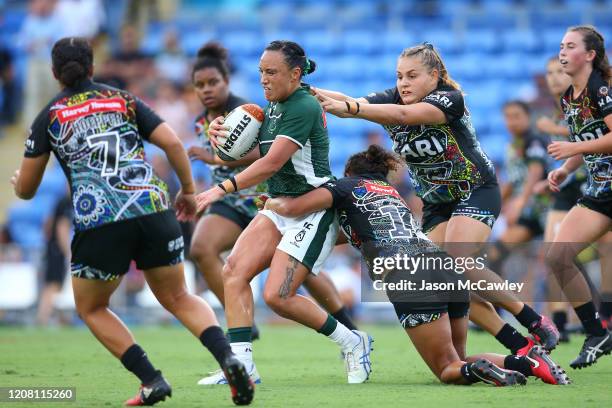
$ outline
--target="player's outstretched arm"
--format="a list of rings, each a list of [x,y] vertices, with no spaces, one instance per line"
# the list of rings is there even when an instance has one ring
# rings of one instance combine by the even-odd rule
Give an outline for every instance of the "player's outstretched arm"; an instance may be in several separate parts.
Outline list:
[[[42,179],[49,157],[49,152],[36,157],[26,157],[23,159],[19,170],[17,170],[11,179],[15,193],[19,198],[28,200],[33,198]]]
[[[283,216],[291,217],[295,217],[304,215],[332,207],[333,203],[333,198],[331,192],[325,188],[317,188],[304,195],[294,198],[285,197],[268,199],[266,202],[265,208],[273,211]]]
[[[368,100],[362,97],[358,98],[354,98],[344,94],[340,92],[329,90],[319,88],[311,87],[311,90],[314,96],[317,96],[317,94],[321,94],[332,99],[344,102],[345,101],[349,101],[358,102],[361,104],[368,104],[369,102]]]
[[[447,122],[445,114],[438,108],[428,103],[421,102],[409,105],[387,104],[363,104],[358,101],[341,101],[331,98],[319,93],[317,97],[325,111],[339,117],[354,117],[369,120],[384,125],[428,125],[443,124]]]
[[[225,194],[237,191],[257,185],[266,180],[279,171],[286,162],[290,160],[291,156],[298,150],[299,146],[290,139],[279,137],[272,144],[267,154],[254,162],[244,170],[232,178],[220,183],[222,187],[217,186],[197,195],[197,209],[199,213],[204,210],[212,203],[222,198]]]

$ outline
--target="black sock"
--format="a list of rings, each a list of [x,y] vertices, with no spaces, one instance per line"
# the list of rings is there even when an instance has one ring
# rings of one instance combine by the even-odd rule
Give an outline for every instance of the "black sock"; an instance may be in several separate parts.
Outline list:
[[[574,309],[579,318],[582,324],[587,335],[601,336],[605,335],[605,330],[602,325],[602,323],[592,301],[589,302]]]
[[[204,330],[199,337],[202,344],[210,351],[221,367],[222,367],[227,356],[232,354],[231,347],[222,329],[218,326],[211,326]]]
[[[475,375],[471,372],[471,365],[474,363],[466,363],[460,368],[461,375],[465,378],[468,383],[475,383],[481,381],[480,378]]]
[[[600,296],[602,300],[601,299],[600,309],[600,313],[603,319],[608,320],[609,320],[612,315],[612,293],[608,292],[603,292]]]
[[[143,349],[138,344],[134,344],[128,348],[121,357],[121,362],[125,368],[136,375],[143,385],[150,384],[160,372],[155,369],[152,365]]]
[[[495,337],[499,342],[507,348],[514,354],[518,350],[528,345],[527,339],[520,333],[510,325],[506,323],[498,333]]]
[[[523,309],[515,316],[516,318],[522,326],[529,329],[535,323],[541,321],[541,316],[537,313],[529,306],[525,303]]]
[[[346,308],[344,305],[341,309],[331,315],[337,320],[337,321],[341,323],[345,326],[350,330],[358,330],[358,329],[353,322],[350,317]]]
[[[504,360],[504,368],[510,370],[519,372],[526,376],[531,376],[533,375],[529,361],[525,357],[521,357],[512,355],[508,355]]]
[[[559,332],[563,332],[566,330],[567,318],[567,313],[564,311],[558,311],[553,313],[552,318],[554,323],[559,331]]]

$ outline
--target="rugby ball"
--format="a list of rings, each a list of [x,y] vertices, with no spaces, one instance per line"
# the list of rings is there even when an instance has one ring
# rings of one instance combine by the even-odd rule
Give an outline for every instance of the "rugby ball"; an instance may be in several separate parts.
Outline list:
[[[224,118],[224,125],[228,127],[228,137],[218,137],[219,144],[217,146],[216,153],[221,160],[228,161],[234,161],[242,158],[257,146],[259,142],[259,130],[264,119],[264,114],[262,108],[255,104],[246,104],[235,108]]]

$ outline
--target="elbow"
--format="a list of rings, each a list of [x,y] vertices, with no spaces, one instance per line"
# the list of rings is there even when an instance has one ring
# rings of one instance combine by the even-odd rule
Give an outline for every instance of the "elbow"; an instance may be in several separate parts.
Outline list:
[[[30,191],[24,191],[23,189],[17,188],[15,190],[15,195],[16,193],[17,197],[23,200],[29,200],[33,198],[36,192],[36,190]]]

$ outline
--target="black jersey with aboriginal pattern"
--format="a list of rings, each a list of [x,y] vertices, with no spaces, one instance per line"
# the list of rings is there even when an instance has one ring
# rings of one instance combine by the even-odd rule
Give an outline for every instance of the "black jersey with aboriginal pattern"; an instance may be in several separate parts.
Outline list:
[[[422,231],[419,224],[396,189],[388,183],[382,174],[371,174],[344,178],[326,183],[321,186],[330,191],[333,197],[333,207],[337,211],[341,229],[353,246],[361,251],[365,259],[369,264],[373,257],[380,256],[380,250],[392,249],[394,253],[398,251],[409,256],[440,251],[427,237]]]
[[[393,142],[394,149],[405,161],[418,196],[428,203],[440,203],[453,202],[467,199],[475,188],[495,179],[495,175],[493,165],[480,146],[461,92],[449,86],[441,84],[420,102],[428,103],[440,109],[446,115],[447,123],[438,125],[384,125]],[[398,88],[392,88],[385,91],[368,95],[365,99],[371,104],[402,104]]]
[[[242,190],[238,193],[233,193],[227,194],[220,200],[252,218],[256,216],[258,210],[255,201],[257,194],[266,192],[266,182],[259,185],[246,189]],[[202,146],[212,152],[213,149],[209,139],[208,132],[209,122],[207,118],[208,114],[206,109],[202,114],[197,117],[195,121],[195,132],[198,139]],[[233,168],[222,165],[209,165],[212,175],[212,184],[218,184],[242,171],[246,167],[239,167]],[[226,103],[224,115],[226,115],[235,108],[248,103],[245,99],[241,98],[230,93]]]
[[[62,91],[41,111],[33,123],[26,144],[25,157],[35,157],[53,151],[70,183],[75,229],[80,231],[169,209],[171,204],[166,184],[154,174],[152,166],[145,161],[143,139],[147,140],[156,127],[163,122],[150,108],[137,98],[124,91],[85,80],[76,88]]]
[[[513,195],[517,195],[521,193],[525,181],[527,176],[529,164],[538,163],[542,165],[544,172],[541,179],[545,179],[553,164],[553,162],[547,152],[547,147],[551,140],[547,136],[533,132],[530,128],[523,136],[513,138],[512,142],[508,144],[506,155],[506,170],[508,181],[512,186],[512,191]]]
[[[572,142],[578,142],[594,140],[602,137],[610,131],[604,120],[606,116],[612,114],[612,91],[608,83],[606,83],[598,72],[593,71],[589,78],[587,86],[581,94],[574,98],[573,91],[573,86],[570,86],[561,99],[561,104],[570,132],[570,138]],[[600,153],[598,154],[587,154],[583,155],[588,174],[588,184],[584,195],[596,198],[612,198],[612,153]]]

